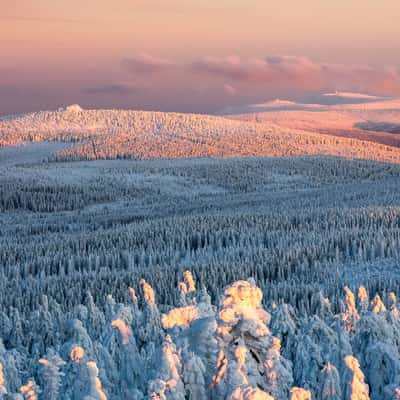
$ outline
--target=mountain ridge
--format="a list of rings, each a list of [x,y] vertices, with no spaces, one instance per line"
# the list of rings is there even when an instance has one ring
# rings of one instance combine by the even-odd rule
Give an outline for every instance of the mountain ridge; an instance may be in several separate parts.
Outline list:
[[[119,110],[83,110],[80,106],[75,105],[56,111],[45,111],[15,116],[0,121],[0,146],[13,145],[25,142],[58,141],[71,142],[72,146],[56,153],[54,160],[68,160],[126,158],[142,159],[161,158],[216,157],[261,156],[290,156],[319,154],[393,162],[400,162],[400,149],[379,144],[354,139],[344,138],[288,127],[283,127],[278,124],[236,120],[218,116],[195,114],[169,113],[153,111]]]

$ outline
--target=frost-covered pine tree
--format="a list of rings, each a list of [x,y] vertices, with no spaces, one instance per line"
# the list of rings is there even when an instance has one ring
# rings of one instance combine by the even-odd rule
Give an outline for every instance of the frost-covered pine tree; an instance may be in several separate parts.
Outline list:
[[[9,394],[10,393],[17,392],[22,384],[20,373],[26,363],[25,357],[19,352],[15,349],[7,351],[0,337],[0,363],[2,367],[3,385]]]
[[[345,291],[345,309],[341,316],[345,326],[347,332],[351,333],[355,331],[357,322],[360,318],[356,305],[354,293],[346,286],[344,289]]]
[[[140,347],[145,346],[146,348],[148,344],[153,343],[157,345],[161,344],[163,339],[163,332],[161,324],[161,316],[156,303],[155,297],[155,293],[152,287],[143,279],[141,279],[140,284],[142,291],[143,296],[145,303],[144,309],[142,313],[142,318],[138,333],[138,337],[141,342]]]
[[[91,361],[86,363],[87,367],[89,379],[89,385],[88,394],[82,400],[107,400],[107,396],[103,390],[101,382],[98,376],[99,371],[97,367],[96,363]]]
[[[294,334],[298,326],[298,320],[295,311],[292,306],[284,303],[279,305],[272,311],[271,315],[271,319],[270,328],[273,335],[277,337],[281,340],[283,347],[286,343],[286,339]]]
[[[191,272],[187,270],[188,271],[185,271],[183,275],[184,279],[182,283],[181,281],[178,286],[179,288],[180,298],[180,302],[182,306],[190,305],[193,301],[194,294],[196,290],[196,286]]]
[[[386,308],[383,302],[378,294],[377,293],[371,301],[371,311],[377,314],[384,313],[386,312]]]
[[[182,366],[180,356],[170,336],[167,335],[162,348],[159,363],[158,362],[159,367],[156,373],[156,378],[149,382],[148,391],[150,398],[155,399],[178,400],[185,400],[185,389],[181,378],[182,374]]]
[[[297,385],[308,389],[315,393],[319,390],[318,377],[322,368],[329,363],[334,365],[340,370],[343,366],[342,357],[352,352],[351,345],[347,337],[347,333],[338,322],[332,321],[333,327],[329,326],[324,320],[317,316],[312,316],[304,324],[295,337],[291,340],[290,353],[290,357],[293,361],[294,378]],[[331,322],[328,318],[327,322]]]
[[[53,349],[49,349],[45,357],[39,360],[39,364],[41,365],[41,372],[40,370],[41,380],[42,384],[41,385],[43,392],[43,398],[46,400],[55,400],[59,399],[61,384],[61,380],[64,373],[59,369],[66,364]]]
[[[86,324],[87,330],[91,338],[97,338],[98,333],[102,331],[105,325],[105,319],[104,315],[95,304],[92,294],[89,292],[87,292],[86,301],[85,305],[87,309],[87,319]]]
[[[321,371],[318,378],[318,383],[317,400],[342,400],[342,393],[340,383],[340,379],[338,371],[333,364],[328,363]]]
[[[287,399],[292,382],[292,376],[290,363],[280,357],[280,348],[279,339],[273,337],[268,328],[271,316],[261,307],[262,293],[253,280],[247,281],[238,281],[225,289],[218,318],[217,338],[221,349],[217,365],[217,371],[214,378],[214,391],[220,395],[230,395],[239,387],[246,385],[253,387],[258,387],[274,396],[279,400]]]
[[[187,400],[201,400],[207,398],[208,388],[206,381],[206,368],[200,357],[191,351],[184,351],[183,368],[183,378]]]
[[[113,330],[118,332],[117,342],[113,351],[113,357],[120,376],[120,385],[121,395],[126,399],[134,399],[138,394],[138,390],[144,390],[146,385],[143,363],[139,353],[135,338],[130,327],[130,325],[121,318],[116,318],[111,323]],[[110,338],[110,343],[112,343],[114,339]]]
[[[68,359],[70,355],[73,348],[79,346],[83,348],[86,357],[90,359],[94,359],[95,353],[94,346],[91,338],[80,320],[76,319],[73,319],[67,322],[67,330],[68,340],[62,347],[60,352],[64,359]]]
[[[293,382],[291,363],[280,355],[281,346],[279,338],[272,337],[272,346],[267,353],[267,358],[264,363],[264,373],[266,378],[266,385],[262,388],[272,395],[277,400],[284,400]]]
[[[192,305],[188,307],[195,307],[195,312],[189,312],[189,318],[184,319],[189,323],[179,331],[172,331],[171,334],[178,345],[184,348],[187,343],[189,350],[193,352],[200,357],[206,368],[206,380],[210,384],[212,376],[212,371],[217,360],[218,348],[217,342],[215,336],[215,332],[217,325],[215,311],[211,303],[211,298],[204,287],[197,292],[191,292],[191,297]]]
[[[313,295],[312,299],[312,303],[311,308],[312,306],[313,313],[321,317],[327,317],[332,316],[332,310],[330,302],[328,298],[324,297],[322,291],[319,291],[317,294]]]
[[[362,312],[366,312],[368,309],[369,298],[368,295],[366,288],[364,286],[360,286],[358,289],[358,296],[357,294],[359,307],[361,311]]]
[[[389,295],[389,307],[391,316],[395,319],[399,319],[400,315],[400,312],[397,305],[397,300],[396,295],[394,292],[390,292]]]
[[[364,359],[363,367],[366,372],[366,377],[369,384],[371,397],[373,399],[385,398],[385,393],[400,385],[400,355],[397,348],[386,343],[380,342],[376,342],[375,344],[368,346]]]
[[[75,400],[82,399],[86,393],[86,387],[88,383],[88,380],[86,364],[87,358],[84,350],[80,345],[76,345],[71,348],[67,363],[64,369],[66,378],[63,383],[63,390],[62,388],[63,397],[67,400]]]
[[[204,287],[198,293],[196,292],[194,279],[189,271],[184,272],[185,282],[181,282],[185,288],[185,297],[183,300],[184,306],[173,308],[162,316],[161,320],[164,329],[169,331],[168,332],[174,337],[175,342],[183,347],[185,343],[202,358],[208,367],[211,362],[215,362],[215,354],[217,351],[216,341],[214,336],[216,327],[215,312],[211,304],[211,299]]]
[[[364,375],[361,369],[358,361],[354,356],[349,355],[345,357],[345,362],[346,368],[344,376],[344,400],[369,400],[369,389],[368,385],[364,381]]]

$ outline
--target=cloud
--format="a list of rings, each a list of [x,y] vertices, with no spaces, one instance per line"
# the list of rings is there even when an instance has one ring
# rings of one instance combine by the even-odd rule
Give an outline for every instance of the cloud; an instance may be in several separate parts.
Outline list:
[[[224,92],[229,95],[233,95],[236,94],[236,90],[232,85],[225,83],[223,86]]]
[[[334,89],[343,90],[350,89],[358,91],[367,91],[371,93],[385,95],[400,95],[400,70],[393,67],[383,67],[379,68],[363,65],[321,64],[321,73],[327,85]]]
[[[294,56],[269,56],[264,60],[268,66],[272,71],[274,79],[282,79],[307,82],[314,79],[318,79],[321,72],[321,67],[319,64],[312,61],[306,57]]]
[[[235,81],[249,82],[270,80],[272,71],[264,61],[258,59],[254,59],[247,61],[243,61],[237,56],[225,57],[227,58],[206,57],[192,63],[189,68],[192,72],[211,76],[215,76],[224,78],[228,78]]]
[[[82,93],[90,95],[128,95],[133,94],[137,92],[137,87],[131,84],[109,84],[111,85],[98,86],[94,87],[90,87],[82,89]]]
[[[224,58],[213,58],[207,57],[192,63],[190,67],[193,72],[204,75],[229,79],[233,82],[256,85],[263,84],[275,84],[290,86],[294,88],[307,88],[312,90],[321,86],[321,66],[304,57],[288,56],[271,56],[264,59],[256,58],[243,60],[235,56]]]
[[[168,60],[152,56],[146,53],[142,53],[137,56],[128,58],[124,58],[122,61],[122,65],[124,69],[133,74],[145,74],[143,75],[152,74],[157,74],[162,73],[169,70],[174,70],[178,65]]]
[[[211,57],[206,57],[196,61],[189,65],[189,69],[194,73],[215,78],[228,79],[233,82],[250,85],[284,86],[288,88],[307,90],[311,91],[335,89],[342,90],[359,90],[383,94],[400,94],[400,71],[393,67],[385,67],[379,68],[363,65],[353,65],[318,63],[302,56],[278,56],[269,56],[264,59],[258,58],[244,60],[236,56],[223,58]]]

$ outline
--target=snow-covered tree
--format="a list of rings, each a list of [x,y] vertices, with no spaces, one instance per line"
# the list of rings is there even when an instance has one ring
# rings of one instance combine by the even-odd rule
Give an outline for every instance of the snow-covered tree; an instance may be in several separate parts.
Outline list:
[[[247,281],[238,281],[225,289],[221,304],[221,309],[218,315],[218,324],[217,333],[221,349],[214,381],[217,391],[222,391],[228,394],[233,392],[236,388],[245,385],[261,388],[278,399],[287,398],[292,382],[291,368],[290,363],[280,357],[280,346],[279,339],[273,337],[268,328],[271,316],[261,307],[262,293],[252,280]],[[222,385],[219,389],[218,385]]]
[[[181,378],[182,372],[182,366],[180,356],[170,336],[167,335],[162,348],[160,359],[159,368],[157,371],[155,379],[150,381],[148,390],[149,396],[153,399],[180,400],[185,400],[185,389]]]
[[[317,400],[342,400],[342,394],[339,375],[338,371],[334,365],[328,363],[321,371],[318,378],[318,383]]]
[[[368,385],[364,381],[364,375],[360,368],[359,361],[354,357],[350,355],[345,357],[345,361],[346,369],[344,377],[344,400],[369,400],[369,389]]]
[[[186,351],[184,355],[183,366],[183,379],[185,387],[186,394],[187,400],[201,400],[207,398],[208,386],[206,380],[206,368],[200,357],[191,351]]]
[[[101,382],[98,376],[99,371],[95,362],[89,361],[91,362],[87,362],[87,366],[89,379],[89,393],[82,400],[107,400],[107,397],[102,388]]]
[[[61,386],[61,380],[64,374],[60,369],[65,363],[54,350],[49,350],[44,358],[40,359],[39,362],[41,365],[41,377],[42,383],[41,385],[44,399],[49,400],[58,400],[60,393],[59,393]]]

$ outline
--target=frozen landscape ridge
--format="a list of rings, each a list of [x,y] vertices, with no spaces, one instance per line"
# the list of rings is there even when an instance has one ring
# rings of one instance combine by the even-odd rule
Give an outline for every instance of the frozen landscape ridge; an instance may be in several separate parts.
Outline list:
[[[287,156],[320,154],[394,162],[400,162],[400,152],[395,143],[377,143],[372,140],[364,141],[362,135],[355,137],[342,137],[319,131],[316,126],[291,127],[286,121],[302,121],[302,118],[281,119],[282,113],[275,120],[274,113],[238,115],[233,118],[226,118],[219,116],[122,110],[84,110],[77,104],[55,111],[45,111],[14,116],[0,121],[0,146],[13,145],[29,141],[60,141],[72,143],[69,147],[57,153],[55,157],[59,160],[79,160],[122,158],[141,159],[164,158],[261,156]],[[319,118],[318,113],[313,112],[314,121]],[[321,116],[321,121],[326,120]]]

